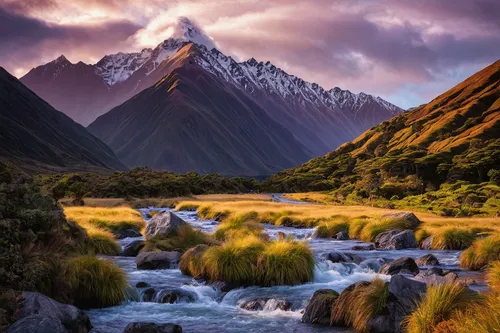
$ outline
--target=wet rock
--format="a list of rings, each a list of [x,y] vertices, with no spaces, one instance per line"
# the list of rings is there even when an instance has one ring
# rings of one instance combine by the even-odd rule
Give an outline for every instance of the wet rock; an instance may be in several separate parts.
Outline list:
[[[159,269],[168,269],[177,267],[182,253],[175,251],[157,251],[155,252],[144,252],[140,253],[136,258],[136,264],[138,269],[150,270]]]
[[[125,246],[124,247],[120,255],[122,256],[133,257],[137,256],[141,249],[145,246],[145,242],[142,240],[135,240]]]
[[[416,215],[410,212],[398,212],[394,213],[391,213],[383,215],[383,217],[387,218],[402,219],[408,222],[408,228],[411,229],[415,229],[422,223],[416,216]]]
[[[371,284],[371,282],[365,281],[360,281],[350,285],[341,292],[337,299],[333,304],[331,309],[330,326],[345,326],[344,318],[344,314],[349,301],[353,293],[356,293],[357,288],[362,288],[367,286]]]
[[[451,284],[455,283],[457,279],[457,275],[455,273],[451,272],[446,274],[447,275],[442,274],[442,270],[440,274],[433,272],[424,271],[416,275],[415,278],[416,279],[424,283],[428,286],[433,285],[447,284]]]
[[[336,291],[329,289],[321,289],[316,291],[315,291],[309,303],[306,308],[301,321],[304,323],[316,324],[325,325],[329,325],[330,321],[331,309],[333,304],[339,295]]]
[[[419,273],[419,269],[415,262],[413,258],[409,257],[403,257],[389,263],[384,264],[380,269],[379,274],[391,275],[400,274],[400,273],[405,274],[417,275]]]
[[[345,253],[337,251],[333,251],[329,253],[323,257],[333,263],[346,263],[353,262],[357,264],[359,264],[363,259],[360,257],[354,254]]]
[[[396,250],[410,248],[417,248],[417,242],[413,230],[406,230],[402,231],[398,230],[390,230],[392,231],[383,232],[376,236],[375,241],[375,246],[379,248],[391,250]]]
[[[150,284],[146,282],[140,281],[141,282],[136,283],[136,288],[143,288],[150,287]]]
[[[380,269],[386,262],[383,258],[377,258],[375,259],[367,259],[363,261],[359,264],[360,267],[366,269],[370,269],[374,271],[374,272],[378,272]]]
[[[168,211],[155,215],[148,223],[146,229],[146,239],[150,239],[156,236],[163,237],[167,237],[175,235],[180,227],[188,224],[183,220],[175,214],[169,211]]]
[[[197,297],[195,294],[180,288],[170,288],[168,289],[163,289],[156,293],[154,297],[154,302],[159,303],[165,303],[172,304],[184,302],[185,303],[191,303],[196,301]]]
[[[431,236],[429,236],[421,243],[420,248],[424,250],[430,250],[432,249],[432,245],[433,237]]]
[[[128,323],[123,332],[124,333],[182,333],[182,327],[178,325],[170,323],[162,324],[151,323],[139,322]]]
[[[278,233],[277,231],[277,239],[280,240],[285,240],[286,238],[286,234],[283,232],[279,231]]]
[[[154,288],[148,288],[142,292],[141,298],[143,302],[153,302],[156,291]]]
[[[371,243],[370,244],[364,245],[357,245],[353,247],[352,246],[352,250],[359,251],[370,251],[375,250],[375,245]]]
[[[415,262],[420,266],[434,266],[439,265],[439,261],[438,260],[435,256],[431,254],[426,254],[428,255],[425,255],[416,259]]]
[[[36,315],[31,315],[17,321],[12,325],[11,325],[6,333],[68,333],[69,331],[62,325],[61,321],[55,318],[42,315],[38,315],[34,314]]]
[[[367,329],[368,332],[375,333],[390,333],[395,332],[394,323],[393,319],[388,315],[376,315],[376,316],[372,318],[368,321],[366,325]]]
[[[220,281],[215,281],[210,284],[215,290],[219,290],[222,292],[228,292],[234,289],[238,288],[238,286],[237,285],[233,285],[226,282]]]
[[[90,331],[92,327],[89,317],[85,313],[74,306],[60,303],[48,297],[36,292],[22,292],[21,297],[22,307],[15,317],[18,321],[33,315],[40,315],[49,318],[57,319],[69,333],[85,333]],[[32,323],[40,318],[27,321],[27,323]],[[51,323],[54,321],[49,320],[45,320],[44,323]]]
[[[349,240],[349,236],[348,233],[344,232],[340,231],[342,232],[337,233],[334,237],[335,239],[340,240]]]
[[[126,229],[124,230],[118,231],[114,233],[117,239],[121,239],[131,237],[131,238],[136,237],[142,237],[142,235],[138,230],[134,229]]]
[[[415,310],[419,302],[426,293],[426,284],[416,280],[400,275],[393,275],[388,285],[388,290],[390,294],[387,304],[389,314],[394,323],[395,331],[400,331],[400,325],[403,319]]]
[[[273,311],[277,310],[288,311],[291,307],[291,303],[284,299],[278,298],[256,298],[254,299],[246,300],[241,303],[239,307],[249,311]]]

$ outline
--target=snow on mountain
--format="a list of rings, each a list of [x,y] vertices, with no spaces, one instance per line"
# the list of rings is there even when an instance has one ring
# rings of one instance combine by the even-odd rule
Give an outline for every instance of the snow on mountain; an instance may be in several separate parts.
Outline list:
[[[149,60],[153,52],[153,49],[144,49],[140,52],[136,53],[119,53],[105,56],[95,65],[96,73],[101,76],[108,85],[113,85],[117,83],[122,82],[129,78],[135,71],[143,66],[145,62]]]

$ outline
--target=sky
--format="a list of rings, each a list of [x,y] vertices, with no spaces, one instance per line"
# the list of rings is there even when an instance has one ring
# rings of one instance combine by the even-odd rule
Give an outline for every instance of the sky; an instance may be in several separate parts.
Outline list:
[[[254,57],[260,61],[269,61],[286,71],[328,89],[339,87],[356,93],[363,92],[379,96],[403,108],[413,107],[429,101],[480,69],[500,59],[500,0],[273,0],[71,0],[0,0],[0,65],[17,77],[21,77],[32,68],[51,61],[63,53],[71,62],[95,63],[105,55],[120,52],[136,52],[146,47],[154,47],[175,33],[175,23],[181,15],[195,22],[210,36],[220,51],[241,61]]]

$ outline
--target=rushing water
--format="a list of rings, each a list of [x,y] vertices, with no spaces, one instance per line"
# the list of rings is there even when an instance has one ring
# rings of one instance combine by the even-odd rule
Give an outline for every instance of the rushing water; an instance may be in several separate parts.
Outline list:
[[[307,239],[316,257],[314,280],[309,283],[295,286],[259,287],[240,288],[226,293],[182,274],[179,269],[155,270],[137,270],[134,257],[112,257],[108,258],[125,270],[132,286],[139,282],[146,282],[157,291],[164,289],[169,290],[174,289],[187,296],[172,304],[163,304],[152,302],[128,302],[116,307],[90,310],[89,314],[94,328],[92,332],[108,333],[123,332],[123,328],[130,322],[154,322],[161,323],[172,322],[182,326],[184,332],[328,332],[349,332],[345,329],[323,327],[301,323],[300,319],[310,297],[318,289],[333,289],[339,292],[352,283],[364,280],[369,281],[378,275],[366,265],[334,263],[323,259],[325,254],[335,250],[355,254],[365,259],[374,259],[383,258],[392,260],[405,256],[416,258],[428,253],[433,253],[439,260],[442,268],[458,270],[459,251],[423,251],[415,249],[387,251],[351,251],[352,246],[365,244],[354,240],[342,241],[309,238],[315,229],[302,229],[265,225],[265,231],[274,239],[279,231],[294,235],[297,239]],[[248,311],[239,307],[242,302],[257,297],[285,299],[291,304],[291,311],[274,310]],[[176,212],[180,217],[193,226],[205,232],[213,232],[218,224],[214,220],[200,220],[195,212]],[[147,208],[141,210],[145,218],[150,210],[169,210],[165,208]],[[141,238],[128,238],[121,240],[122,246],[132,241]],[[141,288],[138,293],[144,293],[146,288]],[[388,281],[388,276],[378,276]],[[276,195],[275,199],[284,200]]]

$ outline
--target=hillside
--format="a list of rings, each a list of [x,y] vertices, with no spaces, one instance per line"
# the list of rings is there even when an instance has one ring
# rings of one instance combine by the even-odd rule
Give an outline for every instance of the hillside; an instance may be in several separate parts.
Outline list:
[[[497,177],[495,170],[500,169],[500,61],[497,61],[428,103],[406,113],[397,116],[370,129],[351,142],[345,144],[327,155],[313,159],[298,167],[282,171],[268,179],[263,186],[268,190],[278,192],[295,192],[321,190],[335,190],[335,195],[341,200],[347,198],[399,198],[409,195],[419,194],[437,189],[445,182],[466,181],[472,183],[481,183]]]
[[[0,160],[10,161],[28,172],[95,171],[126,170],[125,166],[120,162],[110,148],[88,132],[84,127],[76,123],[64,114],[56,110],[30,90],[14,77],[0,67]]]

